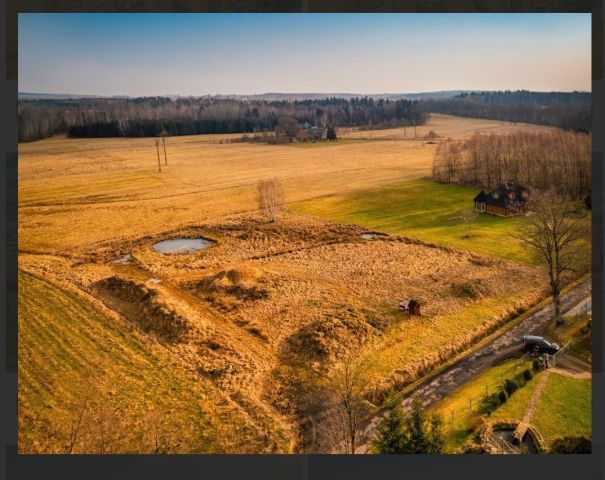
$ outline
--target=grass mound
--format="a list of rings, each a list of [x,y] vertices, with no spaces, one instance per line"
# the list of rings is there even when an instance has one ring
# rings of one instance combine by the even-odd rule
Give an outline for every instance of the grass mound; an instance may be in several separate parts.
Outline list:
[[[118,300],[124,307],[117,310],[123,312],[126,317],[135,322],[146,332],[153,332],[168,341],[175,342],[182,341],[191,328],[187,320],[161,301],[156,291],[131,280],[123,279],[117,276],[113,276],[94,283],[94,288],[105,297],[112,296],[114,301]]]
[[[387,322],[379,316],[369,315],[350,307],[346,307],[339,311],[335,311],[331,315],[320,318],[305,325],[293,334],[289,339],[289,345],[291,350],[295,355],[304,356],[314,359],[324,359],[345,353],[361,345],[369,338],[383,333],[387,326]]]
[[[460,283],[452,284],[451,290],[453,295],[457,297],[463,297],[471,299],[478,299],[486,297],[493,293],[490,287],[485,282],[480,279],[476,279]]]

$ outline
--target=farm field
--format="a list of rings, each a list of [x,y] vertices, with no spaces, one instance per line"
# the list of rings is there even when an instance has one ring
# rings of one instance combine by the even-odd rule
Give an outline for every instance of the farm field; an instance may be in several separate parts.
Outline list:
[[[79,139],[55,138],[19,145],[19,203],[20,337],[26,362],[19,362],[27,382],[20,386],[19,399],[24,451],[61,450],[58,412],[67,412],[72,400],[93,364],[108,372],[118,392],[115,405],[124,424],[137,423],[149,392],[181,406],[173,414],[208,426],[208,439],[199,444],[168,444],[167,451],[238,451],[279,452],[330,451],[326,438],[310,439],[307,416],[325,406],[319,379],[328,378],[338,356],[363,348],[369,364],[368,401],[377,406],[389,392],[409,383],[473,344],[511,315],[539,301],[545,294],[545,274],[525,259],[516,244],[497,245],[517,218],[505,225],[486,217],[478,221],[470,241],[487,247],[466,249],[459,220],[451,220],[452,228],[438,226],[472,201],[467,191],[422,180],[430,173],[435,146],[421,139],[369,140],[358,138],[328,144],[290,145],[216,143],[221,137],[168,137],[168,162],[159,173],[153,139]],[[262,220],[255,211],[256,181],[273,176],[281,180],[289,207],[274,224]],[[426,127],[449,136],[464,136],[483,129],[513,128],[494,122],[435,115]],[[165,255],[153,250],[154,243],[176,237],[210,239],[217,243],[196,253]],[[41,390],[40,355],[45,349],[61,360],[50,390]],[[396,311],[401,298],[419,298],[423,316],[411,318]],[[393,234],[368,241],[360,237],[370,228]],[[54,339],[65,337],[65,345],[44,334],[40,321],[54,331]],[[134,440],[123,440],[117,450],[129,452]],[[162,379],[168,377],[179,383],[173,391]],[[87,351],[92,336],[103,340]],[[513,284],[501,281],[508,274],[516,278]],[[38,299],[50,297],[49,309]],[[128,254],[131,258],[119,264],[115,261]]]
[[[502,217],[491,215],[480,215],[468,219],[464,217],[464,212],[473,206],[472,200],[480,190],[454,185],[437,183],[427,179],[416,179],[400,183],[353,194],[328,196],[300,203],[292,206],[293,210],[338,221],[362,225],[369,229],[405,236],[452,247],[530,264],[534,264],[537,260],[528,254],[521,241],[513,237],[524,221],[524,217]],[[590,216],[585,220],[590,223]]]
[[[309,149],[298,144],[276,145],[239,143],[225,144],[209,143],[204,135],[167,138],[168,165],[158,172],[154,140],[150,138],[74,139],[59,137],[19,145],[19,249],[49,252],[75,249],[97,241],[130,238],[157,232],[165,226],[195,223],[253,210],[256,183],[260,178],[275,177],[282,181],[287,203],[293,203],[328,195],[340,195],[429,176],[436,144],[428,144],[422,138],[391,141],[373,141],[312,144]],[[495,121],[478,120],[435,114],[424,128],[455,137],[478,131],[495,131],[499,128],[512,128]],[[518,124],[514,128],[545,128]]]

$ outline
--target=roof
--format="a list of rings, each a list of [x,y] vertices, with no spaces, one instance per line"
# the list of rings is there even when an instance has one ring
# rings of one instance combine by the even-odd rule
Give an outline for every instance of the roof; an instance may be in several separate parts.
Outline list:
[[[530,193],[528,188],[520,184],[511,182],[501,184],[487,194],[483,190],[475,197],[473,201],[509,209],[514,209],[522,207],[528,202]]]
[[[485,202],[487,198],[489,198],[487,194],[482,190],[479,194],[477,194],[475,198],[472,200],[475,202]]]

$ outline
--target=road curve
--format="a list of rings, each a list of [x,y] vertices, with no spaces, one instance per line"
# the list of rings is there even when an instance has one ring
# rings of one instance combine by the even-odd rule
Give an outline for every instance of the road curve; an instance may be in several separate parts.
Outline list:
[[[425,407],[429,406],[449,395],[461,386],[492,366],[496,362],[512,355],[520,349],[523,335],[542,333],[552,319],[552,304],[550,303],[477,350],[425,381],[418,384],[401,402],[404,410],[410,407],[413,398],[417,396]],[[561,297],[561,311],[566,312],[591,295],[591,279],[588,279]],[[375,427],[386,412],[381,412],[373,418],[362,432],[358,449],[358,453],[366,453],[369,449],[369,442],[374,436]]]

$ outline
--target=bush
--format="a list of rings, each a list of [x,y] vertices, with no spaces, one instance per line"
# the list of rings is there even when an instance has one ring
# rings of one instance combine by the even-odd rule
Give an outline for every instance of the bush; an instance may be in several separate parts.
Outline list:
[[[544,360],[542,357],[538,357],[540,358],[536,358],[532,363],[532,366],[533,370],[537,372],[543,370],[544,368]]]
[[[581,436],[576,437],[565,437],[555,440],[551,446],[550,453],[571,454],[591,454],[591,439]]]
[[[527,381],[531,380],[533,378],[533,374],[532,373],[529,369],[525,369],[523,372],[523,378]]]
[[[503,388],[509,396],[516,391],[519,387],[518,383],[515,381],[510,379],[506,379],[503,384]]]
[[[506,402],[508,398],[508,395],[506,391],[507,390],[501,390],[498,395],[498,399],[500,403],[501,404],[507,403]]]

